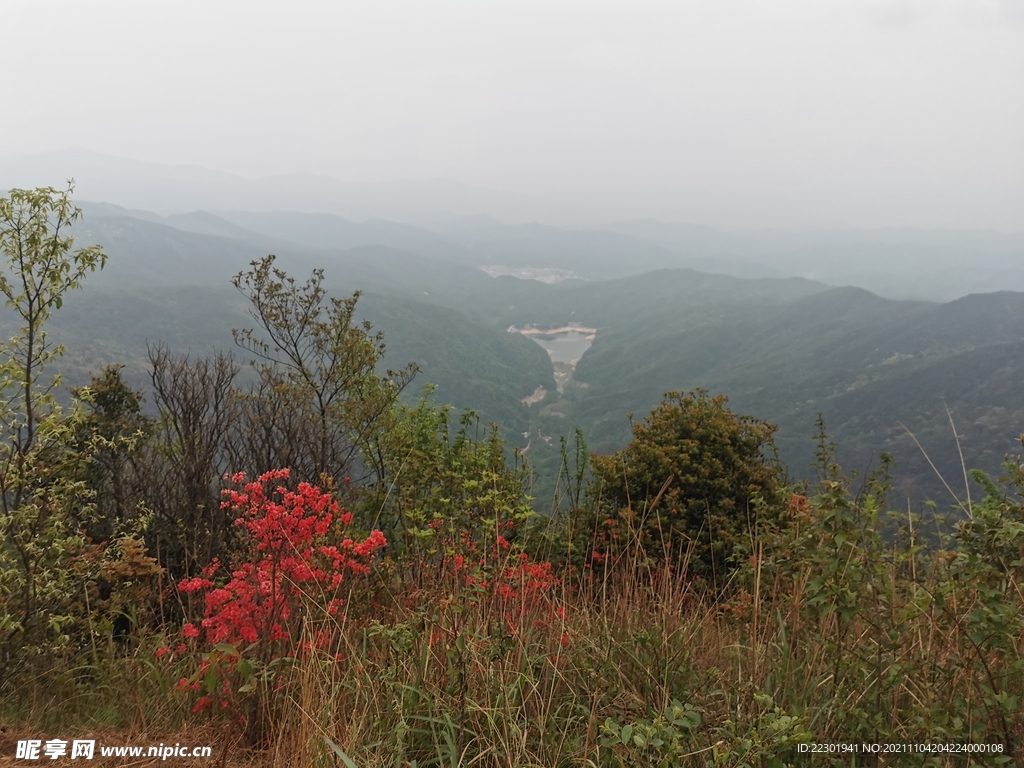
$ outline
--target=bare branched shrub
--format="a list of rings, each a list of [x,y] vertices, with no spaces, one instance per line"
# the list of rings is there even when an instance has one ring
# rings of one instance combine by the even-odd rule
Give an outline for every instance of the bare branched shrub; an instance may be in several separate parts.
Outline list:
[[[230,356],[220,353],[204,358],[174,357],[166,346],[150,346],[149,354],[155,398],[160,410],[156,440],[152,443],[147,479],[150,490],[149,503],[155,515],[164,561],[189,574],[197,565],[204,565],[221,552],[229,536],[230,520],[220,511],[219,481],[227,469],[227,441],[231,424],[232,386],[240,367]]]

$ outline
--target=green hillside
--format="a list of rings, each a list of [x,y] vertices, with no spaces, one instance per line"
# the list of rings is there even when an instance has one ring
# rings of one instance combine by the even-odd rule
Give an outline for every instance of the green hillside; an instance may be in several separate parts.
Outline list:
[[[452,309],[372,294],[362,297],[357,313],[385,333],[387,351],[382,365],[397,369],[415,361],[421,369],[407,395],[416,399],[425,383],[436,385],[436,400],[475,410],[485,422],[496,421],[515,434],[528,428],[529,412],[520,401],[539,387],[554,388],[551,364],[544,350],[523,336],[504,332]],[[67,385],[82,385],[106,364],[123,364],[125,378],[133,387],[149,390],[147,344],[164,343],[177,354],[205,355],[215,350],[234,350],[231,329],[253,326],[244,297],[231,287],[100,287],[71,297],[51,325],[51,338],[68,349],[61,365]],[[14,332],[13,319],[5,312],[0,327],[4,333]],[[236,357],[245,362],[246,354],[235,349]]]
[[[1024,294],[1006,293],[972,296],[947,304],[889,301],[857,289],[835,289],[778,307],[760,307],[756,313],[710,323],[673,334],[658,334],[659,326],[641,321],[600,337],[578,365],[574,378],[589,385],[585,396],[574,401],[571,415],[580,423],[590,424],[593,442],[616,445],[628,438],[628,423],[618,415],[627,410],[642,412],[657,403],[664,390],[703,387],[728,393],[735,408],[779,423],[778,448],[794,476],[803,476],[812,459],[815,418],[821,412],[848,465],[863,467],[883,449],[896,455],[898,486],[915,499],[949,496],[902,425],[913,431],[944,477],[957,479],[962,489],[962,471],[946,408],[952,413],[967,464],[997,473],[1004,454],[1020,447],[1017,438],[1024,423],[1024,397],[1017,383],[1024,377]]]
[[[450,309],[371,294],[360,300],[360,312],[378,328],[384,330],[388,348],[384,360],[386,365],[397,366],[413,360],[421,367],[417,382],[428,382],[437,386],[435,397],[438,401],[474,409],[485,421],[494,421],[505,427],[510,437],[530,427],[530,412],[520,401],[541,386],[550,391],[555,387],[551,362],[543,349],[522,335],[509,334]]]

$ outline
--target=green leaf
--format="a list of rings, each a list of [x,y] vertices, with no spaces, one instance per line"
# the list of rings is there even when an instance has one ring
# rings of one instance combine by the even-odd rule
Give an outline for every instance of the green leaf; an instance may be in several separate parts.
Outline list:
[[[211,694],[215,691],[220,679],[220,677],[217,672],[211,669],[205,675],[203,679],[203,685],[208,695]]]
[[[356,763],[332,740],[328,736],[324,735],[322,737],[327,745],[347,768],[357,768]]]
[[[254,669],[253,664],[247,659],[241,659],[238,665],[238,672],[241,679],[246,680],[253,676]]]

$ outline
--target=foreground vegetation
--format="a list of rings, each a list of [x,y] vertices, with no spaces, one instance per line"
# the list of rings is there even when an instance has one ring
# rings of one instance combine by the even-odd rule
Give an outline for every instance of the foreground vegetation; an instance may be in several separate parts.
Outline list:
[[[45,321],[104,258],[98,249],[75,251],[60,229],[77,214],[62,192],[12,192],[0,211],[6,270],[0,285],[24,326],[4,349],[0,538],[0,723],[68,738],[100,727],[159,736],[191,728],[214,729],[222,754],[248,747],[255,761],[273,765],[418,766],[781,766],[807,762],[801,744],[993,744],[992,752],[813,756],[815,764],[1010,765],[1024,757],[1020,696],[1024,691],[1024,469],[1007,464],[1007,491],[979,472],[951,538],[923,529],[920,519],[888,509],[889,458],[863,479],[845,477],[823,432],[814,487],[790,487],[773,455],[771,424],[731,413],[724,397],[670,392],[617,455],[590,456],[581,438],[564,444],[556,509],[539,517],[530,506],[528,468],[469,413],[459,420],[426,400],[409,407],[397,399],[415,369],[379,374],[383,339],[353,319],[357,299],[328,298],[317,274],[299,284],[264,258],[234,281],[253,308],[254,328],[235,333],[253,363],[246,378],[232,357],[190,359],[158,346],[151,350],[153,392],[161,417],[148,420],[116,367],[103,370],[62,409],[46,371],[60,353],[46,345]]]

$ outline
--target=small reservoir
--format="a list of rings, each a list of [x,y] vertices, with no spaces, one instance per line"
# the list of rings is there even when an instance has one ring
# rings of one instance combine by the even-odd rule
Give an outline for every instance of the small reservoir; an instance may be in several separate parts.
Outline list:
[[[592,345],[593,336],[577,331],[571,331],[550,336],[530,336],[534,341],[547,350],[553,361],[572,364],[580,359],[585,351]]]
[[[576,326],[569,326],[544,330],[529,327],[524,329],[517,329],[513,326],[509,331],[520,333],[529,337],[545,349],[549,354],[554,362],[574,365],[590,347],[595,337],[596,329]]]

